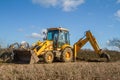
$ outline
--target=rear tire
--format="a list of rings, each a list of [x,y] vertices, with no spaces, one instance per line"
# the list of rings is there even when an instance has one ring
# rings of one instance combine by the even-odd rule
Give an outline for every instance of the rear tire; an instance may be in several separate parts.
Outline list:
[[[61,56],[62,61],[65,62],[71,62],[73,59],[73,52],[71,48],[65,48],[63,51],[63,52]]]
[[[45,53],[43,59],[44,57],[44,62],[47,63],[52,63],[54,59],[54,54],[50,51],[49,51]]]

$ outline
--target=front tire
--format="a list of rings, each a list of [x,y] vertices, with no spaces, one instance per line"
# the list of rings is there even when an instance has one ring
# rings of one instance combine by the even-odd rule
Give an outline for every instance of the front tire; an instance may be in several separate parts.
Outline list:
[[[44,56],[44,62],[47,63],[52,63],[54,59],[54,54],[50,51],[49,51],[45,53]]]
[[[71,48],[65,48],[62,53],[61,57],[63,62],[71,62],[73,58],[73,52]]]

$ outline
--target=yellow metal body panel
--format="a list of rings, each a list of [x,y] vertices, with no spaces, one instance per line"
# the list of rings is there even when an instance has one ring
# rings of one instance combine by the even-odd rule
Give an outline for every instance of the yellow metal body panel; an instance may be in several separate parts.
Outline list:
[[[44,52],[49,50],[53,50],[53,41],[49,41],[47,40],[43,42],[42,41],[39,45],[35,46],[37,47],[33,49],[33,50],[37,56],[39,56],[43,54],[44,54]]]
[[[64,44],[61,48],[61,50],[63,50],[67,47],[68,47],[72,48],[73,47],[68,44]]]

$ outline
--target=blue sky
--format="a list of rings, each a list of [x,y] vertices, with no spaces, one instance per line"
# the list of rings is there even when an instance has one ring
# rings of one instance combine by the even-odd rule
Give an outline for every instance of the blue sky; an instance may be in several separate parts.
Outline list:
[[[16,42],[26,41],[30,43],[36,42],[36,41],[40,39],[41,41],[41,31],[42,31],[47,28],[53,27],[57,27],[61,26],[65,28],[69,29],[71,36],[70,35],[71,40],[71,44],[74,44],[77,40],[83,36],[85,31],[90,30],[91,30],[94,35],[96,38],[101,48],[105,48],[105,47],[109,48],[106,44],[109,39],[118,38],[120,38],[120,0],[0,0],[0,35],[1,43],[7,45],[5,44],[10,44]],[[90,48],[90,46],[88,43],[86,47],[85,45],[85,48]]]

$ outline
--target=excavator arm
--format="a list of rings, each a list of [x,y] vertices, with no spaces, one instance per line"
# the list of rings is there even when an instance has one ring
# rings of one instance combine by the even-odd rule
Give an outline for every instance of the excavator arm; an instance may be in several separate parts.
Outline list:
[[[74,56],[73,60],[76,61],[76,58],[77,54],[82,47],[88,42],[90,42],[90,43],[94,50],[97,54],[101,54],[102,52],[101,53],[102,49],[101,50],[95,38],[90,31],[86,31],[85,36],[77,41],[74,45],[74,47],[73,45]],[[108,55],[107,56],[108,58]]]
[[[96,53],[100,54],[101,52],[101,50],[95,38],[90,31],[87,31],[86,34],[86,36],[88,40],[92,46]]]

